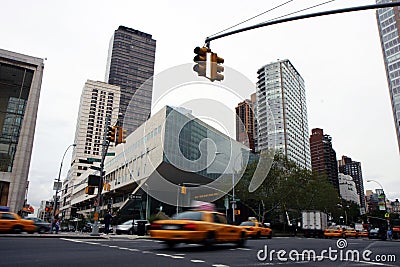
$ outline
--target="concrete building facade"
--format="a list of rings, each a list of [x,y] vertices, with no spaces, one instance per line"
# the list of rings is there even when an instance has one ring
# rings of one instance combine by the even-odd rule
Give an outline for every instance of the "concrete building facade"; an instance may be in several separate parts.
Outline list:
[[[280,60],[261,67],[258,71],[257,93],[257,150],[270,149],[276,149],[282,151],[289,159],[294,161],[300,166],[307,169],[311,169],[310,145],[309,140],[305,87],[304,80],[289,60]]]
[[[339,174],[338,176],[339,180],[340,196],[347,201],[351,201],[355,203],[360,206],[360,197],[358,193],[357,192],[356,185],[351,176],[340,173]]]
[[[120,98],[120,87],[102,82],[89,80],[85,84],[81,96],[79,110],[77,120],[74,144],[77,145],[73,148],[71,164],[67,177],[63,184],[60,201],[60,210],[63,212],[64,218],[69,218],[70,210],[71,195],[73,190],[73,181],[85,172],[91,165],[84,161],[88,158],[101,159],[102,151],[102,147],[106,124],[106,120],[109,119],[112,126],[117,122]],[[110,146],[110,151],[114,148]]]
[[[0,206],[9,206],[11,211],[15,212],[19,212],[25,205],[28,186],[28,176],[30,165],[40,95],[44,64],[42,59],[0,49],[0,159]]]
[[[235,184],[241,175],[232,176],[232,173],[242,169],[249,159],[248,147],[232,139],[188,113],[184,114],[176,109],[166,106],[154,115],[126,138],[126,143],[116,147],[114,157],[108,157],[105,164],[105,183],[110,184],[110,190],[102,192],[103,197],[102,210],[106,209],[108,204],[120,210],[128,209],[131,217],[144,219],[147,207],[153,214],[156,208],[147,206],[145,196],[148,192],[154,200],[172,205],[183,206],[189,206],[192,200],[209,201],[225,195],[230,190],[233,176]],[[97,188],[94,196],[85,194],[88,176],[99,172],[89,169],[74,181],[74,189],[70,204],[77,207],[77,214],[88,214],[93,211],[93,204],[96,198]],[[181,193],[184,185],[186,187],[185,194]],[[208,139],[213,142],[203,142]]]

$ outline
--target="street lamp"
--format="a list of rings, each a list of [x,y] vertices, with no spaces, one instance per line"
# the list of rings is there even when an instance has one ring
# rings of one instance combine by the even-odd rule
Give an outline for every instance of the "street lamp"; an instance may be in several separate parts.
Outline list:
[[[370,179],[366,181],[369,182],[373,182],[377,183],[380,187],[382,191],[384,198],[385,212],[387,212],[386,196],[382,185],[377,181],[375,180]]]
[[[57,183],[55,187],[56,193],[55,193],[53,209],[53,214],[52,219],[51,226],[53,226],[55,217],[56,215],[57,204],[57,200],[59,189],[59,185],[61,181],[61,173],[64,159],[66,154],[70,147],[75,147],[76,145],[77,144],[72,144],[68,146],[63,155],[60,166],[58,177],[56,181]]]
[[[149,187],[147,183],[145,183],[146,189],[146,216],[145,214],[146,218],[144,219],[148,220],[149,216],[149,193],[148,195],[149,191]]]

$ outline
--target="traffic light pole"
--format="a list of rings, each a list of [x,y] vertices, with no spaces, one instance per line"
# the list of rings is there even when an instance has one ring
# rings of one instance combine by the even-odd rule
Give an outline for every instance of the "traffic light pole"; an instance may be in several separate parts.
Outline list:
[[[343,13],[373,9],[392,7],[396,6],[400,6],[400,2],[391,2],[387,3],[354,7],[327,11],[314,13],[303,15],[296,16],[288,18],[280,19],[269,21],[240,29],[221,34],[208,37],[205,39],[206,47],[210,48],[210,42],[214,40],[218,39],[238,33],[254,29],[277,24],[303,19],[322,16]]]
[[[102,199],[102,194],[104,174],[104,163],[106,155],[108,150],[109,144],[110,143],[107,139],[108,126],[110,126],[111,116],[112,115],[107,115],[106,120],[105,129],[103,137],[102,152],[102,156],[100,164],[100,177],[98,187],[97,199],[95,202],[94,224],[92,230],[91,235],[94,236],[98,236],[99,234],[99,216]]]

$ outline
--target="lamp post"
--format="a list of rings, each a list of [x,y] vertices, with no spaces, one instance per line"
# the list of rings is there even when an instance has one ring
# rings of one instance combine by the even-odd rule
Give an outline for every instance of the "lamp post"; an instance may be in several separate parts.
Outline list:
[[[377,183],[380,187],[382,191],[384,197],[385,213],[388,212],[387,207],[386,201],[386,197],[383,187],[378,181],[370,179],[371,180],[367,180],[367,182],[373,182]]]
[[[68,146],[63,155],[60,166],[58,177],[56,181],[57,185],[56,183],[55,190],[56,190],[54,199],[53,212],[51,225],[53,228],[54,221],[56,214],[57,205],[57,201],[59,189],[59,184],[61,181],[61,173],[64,159],[66,154],[70,147],[75,147],[76,145],[77,144],[72,144]]]

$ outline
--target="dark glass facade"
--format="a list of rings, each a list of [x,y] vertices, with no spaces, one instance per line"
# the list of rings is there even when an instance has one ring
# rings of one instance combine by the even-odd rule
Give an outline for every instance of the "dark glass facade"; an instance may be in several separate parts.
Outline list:
[[[129,135],[132,132],[142,124],[150,117],[152,96],[152,81],[145,82],[154,75],[154,64],[155,58],[156,42],[150,34],[145,33],[129,28],[120,25],[115,32],[111,41],[108,60],[106,79],[109,84],[121,86],[121,94],[119,111],[121,114],[119,118],[120,124],[121,122]]]
[[[0,63],[0,172],[10,172],[12,171],[15,154],[20,134],[22,122],[24,117],[25,109],[28,98],[34,72],[35,71],[16,66],[11,65],[4,63]]]
[[[342,155],[342,159],[338,161],[339,168],[339,172],[348,175],[350,175],[353,179],[355,183],[358,195],[360,196],[360,199],[361,207],[365,208],[365,200],[364,193],[363,180],[361,167],[361,163],[359,162],[354,161],[350,158]]]

